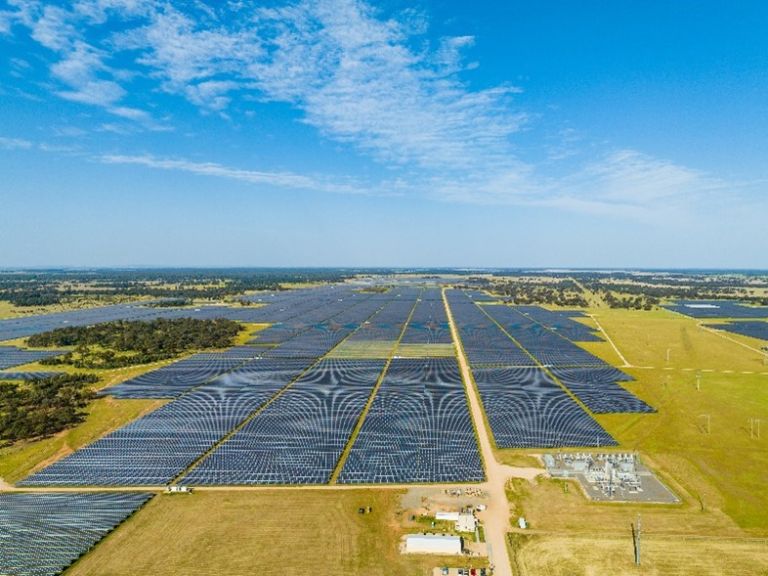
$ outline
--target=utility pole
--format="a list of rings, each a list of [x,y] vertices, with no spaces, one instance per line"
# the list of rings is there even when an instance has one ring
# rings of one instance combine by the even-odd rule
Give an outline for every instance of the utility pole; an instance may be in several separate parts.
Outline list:
[[[696,387],[697,391],[700,391],[701,375],[702,374],[698,373],[696,375]]]
[[[711,431],[711,415],[709,414],[703,414],[698,417],[700,418],[705,418],[706,420],[706,434],[710,435]]]
[[[750,439],[760,439],[760,427],[761,419],[751,418],[750,421]]]
[[[641,562],[641,517],[639,513],[638,513],[636,522],[633,526],[633,535],[634,547],[635,565],[640,566]]]
[[[672,349],[668,348],[666,350],[666,362],[667,364],[670,362],[670,358],[671,350]]]

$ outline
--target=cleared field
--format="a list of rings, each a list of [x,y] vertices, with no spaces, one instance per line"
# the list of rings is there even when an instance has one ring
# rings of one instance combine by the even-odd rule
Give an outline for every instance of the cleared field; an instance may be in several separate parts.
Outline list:
[[[142,574],[161,576],[225,574],[229,576],[262,574],[309,575],[423,575],[434,566],[450,563],[451,559],[402,556],[397,549],[402,532],[398,525],[397,511],[402,492],[365,490],[294,490],[289,493],[284,491],[200,491],[192,495],[158,496],[68,571],[66,576],[105,575],[116,576]],[[358,515],[358,507],[372,506],[371,514]],[[455,558],[452,565],[460,565]]]
[[[405,358],[441,357],[451,357],[455,356],[455,347],[453,343],[448,344],[444,343],[440,344],[405,344],[401,343],[398,347],[395,353],[398,356]]]
[[[349,359],[385,359],[390,357],[397,344],[395,340],[385,340],[381,341],[371,340],[346,340],[334,349],[328,355],[329,358]]]
[[[633,548],[628,529],[625,537],[556,536],[552,535],[514,538],[514,544],[517,550],[517,564],[520,576],[588,576],[608,574],[619,576],[639,575],[648,576],[763,576],[768,574],[768,541],[752,540],[695,539],[647,537],[642,538],[642,564],[638,567],[633,564]]]
[[[241,323],[243,330],[236,336],[234,343],[235,346],[241,346],[246,344],[259,332],[270,326],[270,323]]]
[[[646,312],[619,310],[595,310],[598,320],[630,363],[636,366],[645,366],[700,369],[715,368],[738,370],[758,370],[765,367],[763,363],[764,356],[746,349],[698,326],[699,321],[664,310]],[[665,360],[669,349],[669,363]]]

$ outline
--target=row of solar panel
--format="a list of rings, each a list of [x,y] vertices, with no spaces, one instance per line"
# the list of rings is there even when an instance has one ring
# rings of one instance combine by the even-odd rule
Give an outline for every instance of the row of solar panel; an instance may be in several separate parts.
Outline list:
[[[180,474],[221,439],[305,370],[314,361],[297,359],[261,359],[247,362],[228,374],[201,386],[139,419],[128,424],[21,481],[20,486],[119,485],[152,485],[165,484]]]
[[[401,342],[405,344],[448,344],[453,343],[445,307],[442,299],[423,299],[416,304],[407,328],[403,335]]]
[[[62,572],[150,499],[153,494],[140,492],[120,493],[91,492],[87,493],[0,493],[0,574],[18,576],[55,576]]]
[[[61,350],[38,350],[24,349],[13,346],[0,346],[0,370],[23,365],[39,361],[46,358],[61,355],[67,351]]]
[[[675,312],[696,318],[768,318],[768,306],[752,306],[733,300],[696,300],[694,301],[679,301],[664,307]]]
[[[47,378],[61,374],[63,372],[43,371],[27,371],[23,372],[0,372],[0,381],[7,380],[5,381],[33,380]]]
[[[736,322],[732,321],[727,323],[717,324],[707,324],[706,327],[712,328],[763,340],[768,340],[768,322],[752,321],[740,321]]]
[[[339,476],[340,483],[391,483],[481,481],[484,477],[483,470],[463,385],[456,360],[451,358],[429,359],[393,359]]]
[[[491,316],[500,323],[509,334],[535,358],[540,365],[550,367],[553,374],[594,413],[653,412],[653,408],[616,383],[623,381],[631,381],[633,378],[594,355],[581,348],[561,335],[547,329],[527,315],[514,308],[490,305],[482,308]]]
[[[584,324],[573,320],[573,317],[582,314],[580,312],[562,311],[552,311],[536,306],[516,306],[513,308],[548,329],[556,332],[571,341],[576,342],[601,341],[603,339],[595,334],[593,329]]]
[[[490,304],[479,306],[463,292],[449,291],[448,298],[497,446],[506,448],[615,445],[615,440],[586,412],[565,391],[542,366],[549,360],[551,373],[593,412],[648,412],[654,409],[620,386],[616,382],[631,380],[629,376],[592,355],[513,308]],[[489,362],[488,348],[484,354],[482,349],[491,341],[498,363]],[[505,331],[526,347],[526,352],[508,336]],[[503,326],[503,331],[491,318]]]

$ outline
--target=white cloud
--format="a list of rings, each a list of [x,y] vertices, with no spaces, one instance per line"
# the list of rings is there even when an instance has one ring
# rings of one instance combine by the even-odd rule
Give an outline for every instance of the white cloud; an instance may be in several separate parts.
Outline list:
[[[64,58],[51,67],[51,74],[72,89],[70,90],[59,91],[57,95],[69,100],[100,106],[111,106],[120,100],[125,94],[125,90],[117,83],[111,80],[99,78],[99,74],[107,70],[102,60],[103,55],[86,43],[81,41],[76,41]]]
[[[33,143],[27,140],[23,139],[4,137],[0,136],[0,149],[12,150],[17,149],[29,149],[33,147]]]
[[[72,42],[77,36],[76,30],[73,24],[69,22],[70,13],[62,8],[55,6],[46,6],[42,8],[42,12],[34,21],[32,25],[32,38],[47,48],[58,51],[62,51],[68,49]]]
[[[7,34],[10,32],[12,20],[12,13],[5,11],[0,11],[0,34]]]
[[[564,184],[575,193],[582,195],[588,194],[598,199],[611,202],[625,202],[643,205],[653,202],[678,199],[686,196],[704,193],[725,188],[729,185],[704,173],[632,150],[620,150],[609,154],[599,161],[589,164],[580,172],[567,179]]]
[[[247,170],[227,167],[217,163],[207,162],[196,162],[180,159],[167,159],[159,158],[149,155],[103,155],[97,158],[103,163],[112,164],[138,165],[158,169],[186,172],[198,175],[209,176],[242,181],[252,184],[311,191],[316,191],[345,194],[368,194],[369,190],[351,183],[332,182],[322,177],[316,177],[289,172],[282,172]]]
[[[269,99],[291,102],[306,113],[305,120],[328,137],[353,144],[384,162],[423,168],[463,171],[473,164],[503,161],[514,155],[508,140],[525,123],[526,115],[511,110],[509,97],[519,90],[512,87],[499,87],[478,91],[471,91],[455,77],[458,49],[471,43],[469,36],[444,40],[437,54],[413,52],[408,46],[406,31],[398,22],[377,20],[370,6],[353,0],[325,0],[301,3],[287,8],[259,11],[257,20],[270,31],[270,40],[266,47],[269,58],[252,63],[246,72]],[[519,162],[509,162],[505,169]]]

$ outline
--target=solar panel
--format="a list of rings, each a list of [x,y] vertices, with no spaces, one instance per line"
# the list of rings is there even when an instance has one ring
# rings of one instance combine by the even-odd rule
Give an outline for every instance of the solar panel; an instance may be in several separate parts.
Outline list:
[[[618,385],[617,382],[633,380],[628,375],[612,366],[596,368],[551,368],[553,375],[594,413],[645,413],[654,412],[656,410],[627,390]]]
[[[151,498],[152,494],[139,492],[119,493],[90,492],[86,493],[0,493],[0,574],[18,576],[53,576],[59,574]]]
[[[300,484],[323,483],[328,481],[379,376],[385,364],[383,360],[354,360],[326,359],[314,366],[272,403],[208,456],[183,479],[184,483],[192,485],[209,484]]]
[[[604,447],[617,445],[616,441],[592,418],[555,382],[541,368],[473,368],[472,372],[490,424],[497,447],[506,448]]]
[[[24,349],[13,346],[0,346],[0,370],[31,363],[39,361],[46,358],[60,355],[66,353],[66,350],[38,350]]]
[[[339,477],[339,483],[389,483],[481,481],[484,476],[464,389],[455,359],[441,358],[393,359]]]

